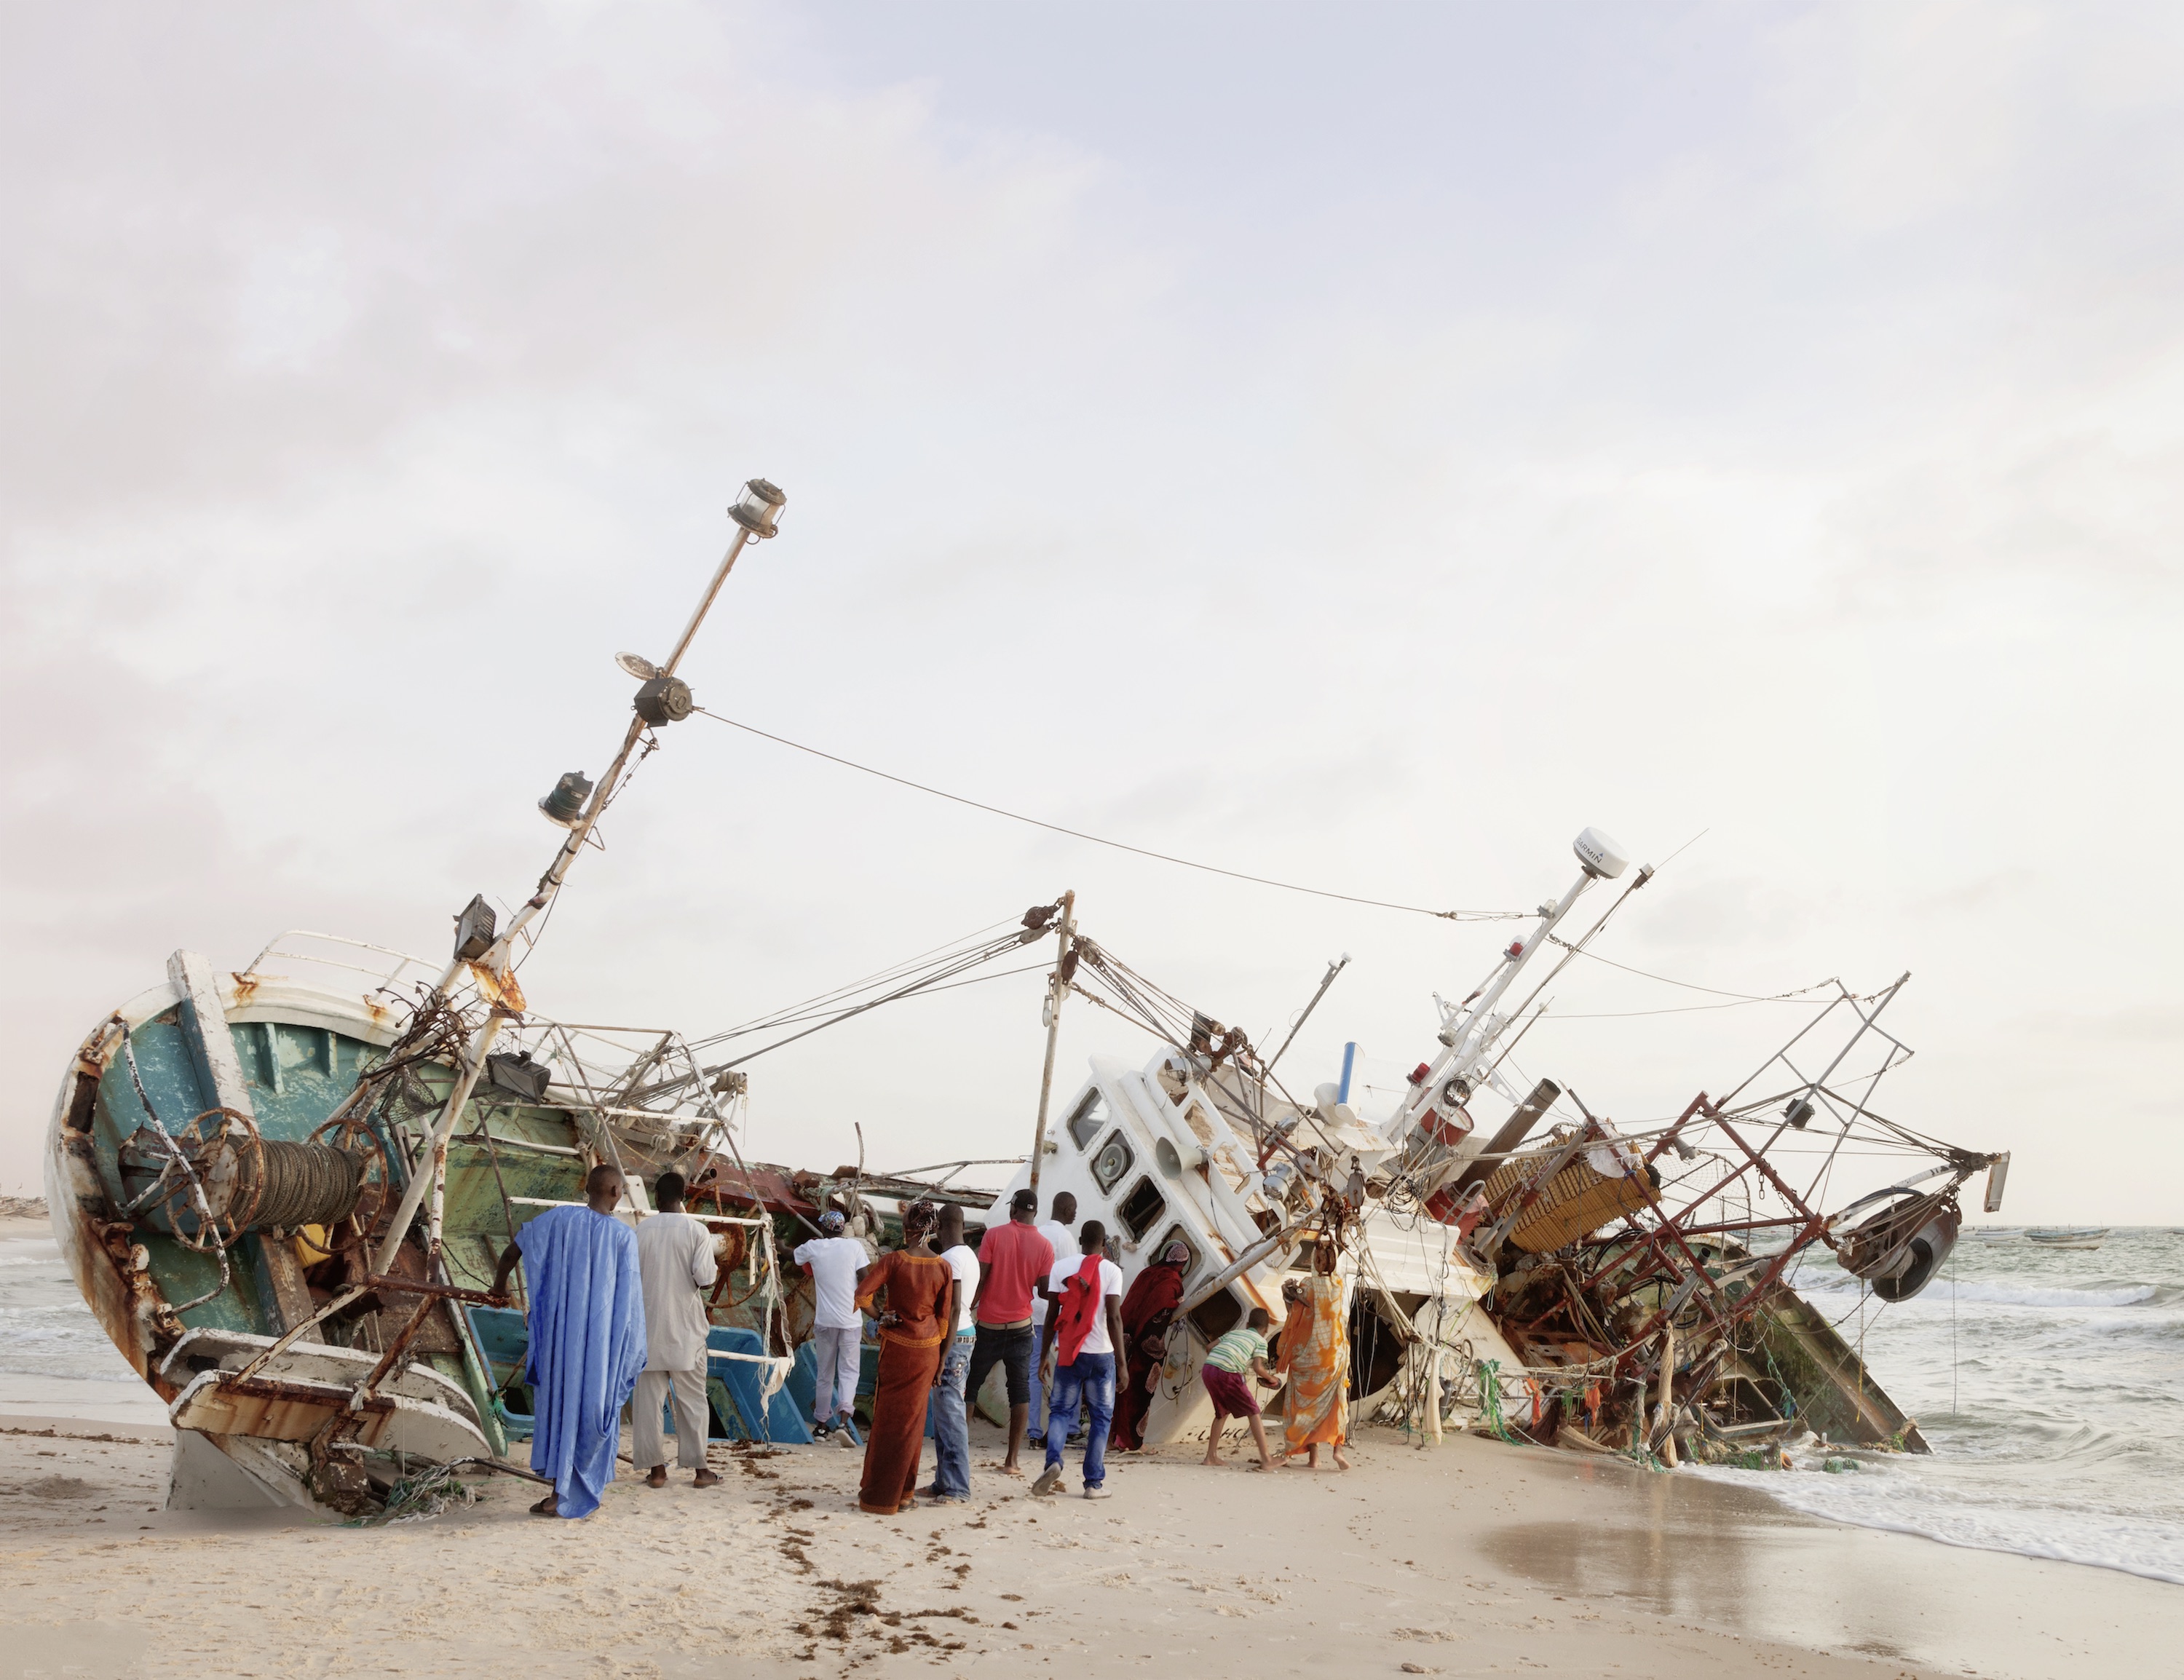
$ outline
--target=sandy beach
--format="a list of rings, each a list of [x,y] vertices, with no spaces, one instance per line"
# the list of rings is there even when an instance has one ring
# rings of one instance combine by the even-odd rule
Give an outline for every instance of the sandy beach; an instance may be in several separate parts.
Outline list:
[[[1745,1490],[1467,1437],[1425,1449],[1378,1431],[1360,1438],[1351,1473],[1202,1469],[1180,1445],[1116,1463],[1110,1502],[1035,1499],[990,1468],[976,1471],[973,1503],[872,1519],[854,1508],[860,1455],[828,1447],[748,1450],[713,1444],[720,1488],[649,1489],[626,1474],[591,1521],[561,1524],[527,1516],[531,1484],[493,1477],[471,1508],[385,1529],[352,1529],[284,1518],[164,1512],[161,1432],[15,1416],[0,1436],[0,1565],[8,1583],[0,1676],[585,1675],[1131,1673],[1168,1666],[1206,1674],[1748,1676],[2086,1676],[2142,1670],[2184,1599],[2176,1588],[2111,1572],[1969,1550],[1789,1516]],[[979,1425],[973,1462],[991,1462],[999,1435]]]

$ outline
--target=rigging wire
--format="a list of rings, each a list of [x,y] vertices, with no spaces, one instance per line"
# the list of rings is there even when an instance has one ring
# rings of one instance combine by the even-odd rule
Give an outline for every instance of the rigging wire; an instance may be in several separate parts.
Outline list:
[[[1028,816],[933,787],[783,737],[698,706],[695,712],[746,732],[843,766],[946,800],[1074,838],[1189,868],[1286,891],[1460,922],[1529,919],[1530,911],[1441,910],[1332,891],[1272,879],[1164,854]]]
[[[1830,979],[1778,994],[1748,994],[1683,982],[1633,967],[1602,956],[1550,933],[1550,942],[1595,961],[1639,976],[1686,989],[1747,1002],[1766,1002],[1793,1000],[1839,982]]]
[[[945,989],[943,983],[1027,942],[1012,935],[983,948],[944,958],[928,972],[869,999],[827,1014],[801,1031],[722,1063],[709,1065],[700,1071],[710,1078],[883,1004],[928,991]],[[744,1032],[767,1030],[767,1025],[788,1025],[777,1021],[700,1041],[693,1049],[722,1043]]]
[[[938,959],[939,954],[987,937],[1001,926],[1016,925],[1006,918],[952,940],[945,941],[896,963],[831,989],[799,1001],[716,1037],[732,1036],[766,1021],[778,1019],[792,1011],[811,1008],[855,993],[910,971],[920,962]]]
[[[1814,1004],[1819,1000],[1790,995],[1780,997],[1758,997],[1713,1004],[1683,1006],[1652,1010],[1566,1014],[1551,1018],[1557,1021],[1597,1019],[1633,1018],[1682,1013],[1698,1012],[1741,1007],[1764,1003]]]
[[[1042,963],[1005,970],[941,984],[927,984],[897,995],[925,995],[982,983],[1020,974],[1047,971],[1051,965]],[[815,1019],[832,1022],[855,1012],[820,1009],[806,1014],[792,1015],[766,1023],[762,1026],[732,1030],[705,1043],[718,1042],[772,1027],[794,1025]]]
[[[696,1041],[698,1047],[709,1047],[749,1033],[811,1017],[831,1004],[918,971],[921,967],[932,968],[948,964],[969,953],[1009,949],[1023,943],[1018,932],[1001,940],[992,937],[994,930],[1003,926],[1020,928],[1020,924],[1012,920],[995,923],[952,941],[949,941],[848,982],[777,1009]]]

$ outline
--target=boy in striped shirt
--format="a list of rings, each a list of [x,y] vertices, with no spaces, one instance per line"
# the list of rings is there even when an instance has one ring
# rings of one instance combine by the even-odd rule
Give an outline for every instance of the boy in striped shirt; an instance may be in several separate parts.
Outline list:
[[[1214,1406],[1214,1417],[1209,1430],[1205,1465],[1218,1467],[1223,1463],[1217,1451],[1224,1422],[1229,1417],[1246,1418],[1259,1455],[1258,1470],[1273,1467],[1259,1406],[1245,1377],[1256,1376],[1261,1387],[1272,1390],[1280,1382],[1267,1362],[1268,1345],[1266,1333],[1272,1317],[1264,1308],[1252,1308],[1243,1326],[1220,1338],[1208,1352],[1201,1377]]]

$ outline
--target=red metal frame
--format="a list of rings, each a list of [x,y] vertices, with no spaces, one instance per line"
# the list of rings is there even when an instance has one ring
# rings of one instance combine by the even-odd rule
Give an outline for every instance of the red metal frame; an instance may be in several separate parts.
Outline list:
[[[1582,1281],[1581,1288],[1589,1291],[1627,1266],[1630,1272],[1618,1291],[1624,1294],[1661,1278],[1702,1280],[1699,1287],[1710,1293],[1708,1317],[1699,1333],[1718,1330],[1755,1310],[1777,1282],[1791,1260],[1815,1240],[1826,1241],[1825,1217],[1814,1211],[1702,1091],[1657,1141],[1644,1159],[1649,1166],[1670,1148],[1674,1140],[1693,1119],[1702,1117],[1719,1127],[1745,1160],[1672,1215],[1665,1210],[1648,1180],[1641,1179],[1641,1187],[1658,1223],[1649,1229],[1630,1222],[1628,1231],[1591,1245],[1613,1255]],[[1702,1234],[1786,1226],[1797,1227],[1790,1243],[1738,1302],[1731,1303],[1693,1251],[1687,1239]],[[1794,1209],[1795,1218],[1716,1222],[1703,1226],[1685,1224],[1696,1211],[1754,1170]],[[1637,1360],[1639,1352],[1666,1321],[1670,1309],[1665,1301],[1628,1341],[1615,1370],[1618,1376]]]

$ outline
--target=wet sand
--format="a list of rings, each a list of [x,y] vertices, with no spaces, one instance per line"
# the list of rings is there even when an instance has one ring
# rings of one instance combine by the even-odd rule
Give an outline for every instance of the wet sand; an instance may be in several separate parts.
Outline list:
[[[55,1434],[0,1432],[0,1680],[34,1675],[549,1675],[1116,1674],[1179,1665],[1201,1674],[1613,1674],[1636,1679],[1779,1673],[1825,1680],[1970,1672],[2041,1677],[2159,1671],[2155,1632],[2184,1607],[2179,1588],[2074,1566],[1963,1551],[1786,1515],[1745,1490],[1464,1438],[1428,1449],[1369,1432],[1350,1474],[1203,1470],[1181,1446],[1115,1465],[1111,1501],[1034,1500],[993,1471],[975,1472],[973,1504],[871,1519],[854,1510],[859,1455],[823,1446],[757,1455],[714,1444],[722,1488],[651,1490],[625,1478],[593,1520],[566,1524],[529,1516],[530,1484],[496,1478],[472,1509],[381,1530],[347,1529],[284,1517],[164,1512],[164,1447],[102,1426],[61,1423]],[[990,1460],[997,1436],[980,1425],[973,1461]]]
[[[1941,1672],[2074,1680],[2124,1672],[2158,1673],[2175,1661],[2166,1628],[2184,1614],[2184,1588],[2103,1569],[1943,1545],[1919,1537],[1839,1525],[1786,1511],[1757,1490],[1611,1465],[1581,1465],[1564,1475],[1569,1488],[1613,1483],[1618,1498],[1558,1505],[1558,1515],[1498,1525],[1480,1549],[1496,1565],[1553,1591],[1603,1593],[1657,1614],[1799,1645],[1902,1662]],[[1525,1457],[1559,1458],[1525,1449]]]

